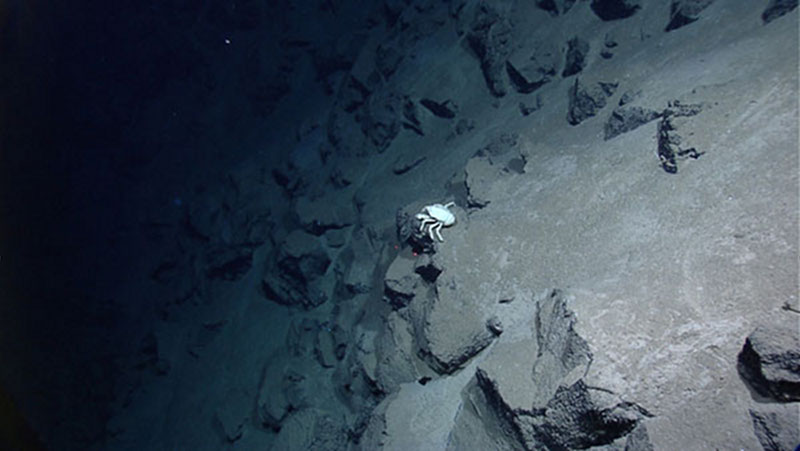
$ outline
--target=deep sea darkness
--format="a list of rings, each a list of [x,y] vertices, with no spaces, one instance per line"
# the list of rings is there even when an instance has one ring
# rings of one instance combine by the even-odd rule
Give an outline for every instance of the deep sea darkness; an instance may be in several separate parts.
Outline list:
[[[81,392],[91,385],[92,396],[110,397],[114,374],[111,354],[132,345],[126,334],[125,317],[117,311],[97,307],[109,300],[92,297],[101,288],[114,286],[138,258],[136,249],[125,245],[125,235],[136,223],[141,197],[135,188],[144,184],[156,191],[159,183],[176,183],[202,161],[189,147],[163,148],[135,124],[143,104],[160,94],[167,82],[186,75],[198,61],[189,53],[174,52],[164,42],[175,38],[156,20],[145,20],[155,1],[93,1],[1,0],[0,5],[0,293],[0,358],[4,368],[0,372],[2,428],[0,438],[11,443],[30,438],[8,392],[28,392],[32,380],[50,377],[62,385],[52,387],[55,392]],[[164,176],[143,180],[139,168],[164,153],[175,166],[162,168]],[[44,395],[39,406],[43,412],[55,408],[60,401]],[[104,412],[87,412],[102,421]],[[174,135],[173,140],[192,138]],[[24,412],[29,416],[37,417],[37,412]]]

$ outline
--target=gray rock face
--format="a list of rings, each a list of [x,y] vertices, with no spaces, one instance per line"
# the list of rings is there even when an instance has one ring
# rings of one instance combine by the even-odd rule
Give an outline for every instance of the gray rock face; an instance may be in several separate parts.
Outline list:
[[[415,295],[420,282],[419,277],[414,271],[414,261],[406,258],[398,257],[391,264],[387,270],[384,280],[384,290],[385,300],[395,308],[402,308],[408,305]]]
[[[441,275],[436,282],[436,295],[430,304],[422,328],[418,331],[417,340],[431,367],[440,374],[451,374],[491,343],[495,336],[487,327],[477,308],[483,299],[476,298],[469,286],[459,286],[459,282],[452,277],[443,279]]]
[[[401,383],[411,382],[418,378],[420,374],[417,364],[419,360],[416,356],[418,348],[408,323],[402,318],[398,312],[392,312],[387,317],[384,328],[379,335],[376,344],[376,355],[382,356],[375,364],[374,374],[370,374],[371,379],[380,392],[387,393],[395,392]],[[420,366],[424,367],[421,361]]]
[[[759,326],[747,338],[738,358],[738,369],[740,374],[749,384],[753,389],[761,395],[780,402],[800,401],[800,340],[797,329]]]
[[[634,404],[623,400],[609,390],[588,386],[583,379],[592,360],[592,355],[585,341],[574,331],[575,317],[567,307],[567,299],[562,292],[555,290],[537,301],[536,315],[534,319],[535,339],[519,341],[499,348],[495,347],[487,360],[481,364],[476,373],[477,383],[490,410],[497,416],[503,431],[523,449],[580,449],[611,444],[629,435],[630,449],[649,449],[646,429],[636,427],[651,414]],[[520,359],[533,362],[531,372],[525,373],[526,364],[519,364]]]
[[[800,430],[797,423],[800,419],[800,413],[796,407],[788,407],[787,409],[770,409],[766,408],[750,409],[749,412],[753,425],[754,432],[763,449],[769,451],[776,451],[796,449],[796,445],[800,442]]]
[[[521,152],[518,146],[518,136],[511,134],[505,134],[491,140],[488,144],[476,152],[474,156],[468,161],[464,171],[464,184],[467,194],[468,207],[482,208],[489,204],[495,194],[492,190],[497,180],[509,175],[518,174],[524,172],[526,157]]]

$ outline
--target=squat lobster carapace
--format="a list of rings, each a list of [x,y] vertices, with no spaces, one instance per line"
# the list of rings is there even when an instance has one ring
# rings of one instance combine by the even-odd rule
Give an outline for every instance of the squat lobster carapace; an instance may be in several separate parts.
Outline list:
[[[455,224],[457,217],[448,209],[456,204],[453,201],[446,204],[434,204],[425,206],[421,212],[415,216],[420,222],[420,226],[419,231],[421,232],[428,226],[428,233],[432,241],[435,241],[434,234],[440,242],[444,242],[440,232],[443,227],[449,227]]]

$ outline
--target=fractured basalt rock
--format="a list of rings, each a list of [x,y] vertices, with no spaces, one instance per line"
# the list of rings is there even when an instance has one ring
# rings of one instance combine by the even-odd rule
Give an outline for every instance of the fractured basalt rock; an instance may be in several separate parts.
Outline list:
[[[587,85],[581,82],[579,78],[576,78],[569,91],[569,106],[567,120],[570,125],[577,125],[587,119],[596,115],[607,103],[607,98],[613,95],[618,85],[617,83],[611,83],[599,82],[591,85]]]
[[[558,289],[536,300],[536,310],[533,326],[533,338],[498,343],[476,371],[477,388],[483,393],[475,398],[488,405],[475,407],[495,417],[483,422],[498,422],[506,440],[523,449],[582,449],[610,444],[626,437],[631,449],[648,450],[649,439],[641,421],[651,415],[642,408],[601,387],[590,387],[583,380],[590,367],[592,355],[587,343],[575,330],[576,317],[568,307],[568,297]]]
[[[766,24],[786,14],[794,9],[798,7],[798,0],[771,0],[765,9],[762,14],[762,21]]]
[[[633,15],[641,6],[641,0],[592,0],[590,6],[593,12],[601,19],[605,21],[624,19]]]
[[[263,372],[263,376],[260,382],[256,404],[256,412],[258,416],[258,420],[263,427],[276,431],[281,428],[281,424],[292,412],[307,406],[310,388],[304,376],[293,368],[293,360],[284,358],[269,362]]]
[[[789,405],[785,405],[777,406],[773,405],[749,410],[750,417],[753,425],[753,430],[756,437],[764,450],[774,451],[787,450],[793,449],[800,441],[800,428],[798,428],[798,421],[800,421],[800,413],[796,407],[794,408]]]
[[[694,22],[699,18],[700,13],[714,2],[714,0],[673,0],[670,7],[670,19],[665,29],[666,33]]]
[[[417,342],[420,346],[420,352],[431,368],[440,374],[450,374],[460,368],[490,344],[496,335],[489,330],[477,307],[484,300],[476,298],[475,290],[463,285],[453,277],[445,278],[439,276],[436,281],[435,294],[429,304],[422,325],[417,331]]]
[[[512,85],[516,91],[525,94],[532,93],[547,83],[551,81],[556,74],[560,63],[560,53],[558,47],[543,43],[539,43],[532,53],[524,53],[519,52],[511,56],[506,62],[506,71]]]
[[[553,16],[557,16],[561,14],[564,14],[570,10],[574,4],[575,4],[576,0],[537,0],[536,3],[538,7],[548,12]]]
[[[331,450],[347,448],[348,439],[347,428],[343,421],[315,407],[310,407],[294,412],[284,420],[271,448],[276,450],[285,449],[322,449]]]
[[[507,91],[506,83],[503,77],[506,61],[512,50],[512,28],[506,19],[488,3],[481,2],[478,6],[467,36],[467,42],[478,59],[489,90],[495,97],[503,97]]]
[[[530,79],[520,70],[515,67],[511,61],[506,61],[506,70],[512,85],[517,92],[525,94],[531,93],[535,91],[551,80],[543,77],[536,80]]]
[[[401,130],[401,119],[403,115],[406,99],[397,93],[389,92],[382,95],[372,94],[368,101],[357,113],[356,117],[361,126],[362,133],[367,137],[369,142],[375,147],[378,153],[384,152]]]
[[[758,394],[780,402],[800,401],[800,338],[797,329],[775,326],[759,326],[748,336],[738,357],[738,369],[740,374]]]
[[[477,151],[473,157],[468,161],[464,171],[464,185],[466,189],[468,207],[482,208],[489,204],[495,194],[493,189],[498,178],[510,175],[523,173],[526,162],[526,156],[522,154],[518,146],[518,136],[514,134],[504,134],[492,140],[485,146]]]
[[[339,255],[336,262],[336,269],[340,276],[347,293],[353,295],[367,293],[371,288],[376,267],[379,256],[379,251],[374,248],[364,229],[360,229],[353,232],[350,242],[342,251]]]
[[[396,309],[402,308],[408,305],[415,296],[421,278],[415,273],[414,266],[414,260],[398,256],[390,265],[384,278],[384,299]]]
[[[276,260],[268,265],[262,280],[262,287],[264,295],[269,299],[284,305],[296,305],[307,309],[315,307],[325,302],[331,296],[332,288],[322,276],[326,273],[331,261],[327,253],[317,237],[300,230],[295,230],[289,234],[279,248]]]
[[[561,76],[565,78],[578,73],[582,71],[586,63],[586,59],[590,49],[590,46],[588,42],[577,37],[574,37],[567,42],[566,60],[563,72]]]
[[[456,116],[457,106],[449,99],[442,102],[438,102],[427,98],[420,99],[420,104],[430,111],[431,113],[440,118],[451,119]]]
[[[613,110],[611,115],[604,125],[604,140],[609,140],[619,135],[633,130],[662,116],[661,112],[656,111],[641,107],[633,106],[631,107],[618,107]]]
[[[355,220],[355,212],[352,205],[336,193],[332,193],[313,200],[303,197],[298,199],[295,209],[301,224],[306,231],[314,235],[320,236],[329,230],[334,229],[340,229],[352,225]]]

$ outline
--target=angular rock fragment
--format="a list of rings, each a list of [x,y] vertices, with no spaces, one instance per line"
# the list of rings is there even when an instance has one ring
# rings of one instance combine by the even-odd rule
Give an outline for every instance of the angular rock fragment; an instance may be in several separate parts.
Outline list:
[[[403,103],[403,117],[402,126],[405,128],[413,131],[419,135],[424,137],[424,132],[422,128],[421,113],[417,103],[412,101],[409,97],[405,97]]]
[[[758,326],[746,339],[743,348],[738,357],[738,369],[740,374],[757,393],[779,402],[800,401],[800,340],[797,329],[775,326]]]
[[[774,451],[796,449],[796,445],[800,443],[800,429],[798,426],[800,419],[800,413],[797,408],[787,407],[771,409],[772,408],[750,409],[749,412],[753,425],[754,433],[764,450]]]
[[[376,56],[375,60],[376,68],[385,79],[389,79],[397,69],[405,56],[405,52],[401,47],[398,39],[394,39],[383,43],[378,46],[376,50]]]
[[[379,250],[374,248],[364,229],[359,229],[354,232],[351,238],[350,244],[340,253],[336,263],[337,270],[341,275],[341,279],[347,292],[352,295],[366,293],[370,290],[373,282],[373,278],[379,256]]]
[[[337,104],[346,112],[351,113],[359,108],[364,104],[371,93],[365,85],[353,75],[349,75],[347,83],[338,92]]]
[[[325,368],[333,368],[339,360],[343,359],[345,355],[347,347],[346,332],[340,327],[326,322],[321,324],[317,331],[315,341],[314,354],[318,362]]]
[[[497,421],[507,440],[524,449],[583,449],[608,445],[627,436],[632,449],[648,450],[649,441],[646,430],[640,423],[652,414],[635,404],[624,400],[609,390],[587,385],[583,379],[590,367],[592,355],[585,340],[575,331],[575,316],[567,306],[568,298],[560,290],[554,290],[536,301],[536,315],[534,319],[534,339],[498,343],[476,371],[476,382],[483,395],[475,398],[488,405],[475,407],[494,418],[482,422]]]
[[[332,288],[322,278],[331,262],[327,253],[318,238],[300,230],[296,230],[288,235],[279,249],[276,261],[268,266],[262,280],[262,288],[265,296],[273,301],[287,305],[297,305],[306,308],[313,308],[325,302],[331,294]]]
[[[325,130],[328,142],[333,152],[339,157],[359,157],[366,156],[371,147],[367,137],[364,133],[361,124],[358,123],[358,118],[367,113],[362,112],[363,108],[356,109],[356,114],[350,114],[339,108],[331,110],[325,125]]]
[[[215,409],[215,418],[222,430],[228,443],[233,443],[241,438],[250,419],[249,412],[251,408],[251,400],[244,391],[230,390],[223,400],[222,404]]]
[[[481,68],[489,90],[495,97],[503,97],[507,91],[505,80],[503,76],[506,61],[512,50],[512,32],[511,25],[487,2],[481,2],[478,6],[467,36],[467,42],[480,62]]]
[[[644,422],[639,422],[637,426],[628,434],[625,444],[624,451],[654,451],[654,447],[651,442]]]
[[[385,320],[385,326],[379,333],[376,343],[375,355],[380,357],[376,363],[375,372],[373,379],[376,386],[376,391],[383,393],[390,393],[396,391],[400,384],[417,380],[421,375],[417,365],[424,368],[417,356],[417,345],[409,323],[401,317],[400,312],[392,311]]]
[[[541,412],[538,411],[529,416],[524,414],[519,415],[520,423],[531,427],[533,434],[526,442],[533,444],[542,445],[547,449],[583,449],[595,446],[607,445],[631,432],[644,416],[642,412],[627,403],[621,401],[600,390],[589,387],[581,380],[570,386],[560,386],[554,395]]]
[[[666,33],[689,24],[695,21],[699,18],[700,13],[714,2],[714,0],[673,0],[670,7],[670,19],[665,29]]]
[[[292,321],[286,336],[285,349],[291,356],[298,357],[309,355],[314,349],[317,332],[321,329],[322,325],[319,320],[306,317],[302,318],[298,318]]]
[[[483,208],[491,202],[489,193],[496,179],[497,170],[491,163],[487,157],[475,156],[469,159],[465,168],[465,184],[467,192],[468,206],[475,208]]]
[[[470,119],[460,119],[456,124],[453,130],[454,135],[459,136],[471,131],[475,129],[476,125],[474,120]]]
[[[546,43],[542,43],[537,45],[533,53],[521,55],[519,54],[512,55],[506,63],[506,71],[514,89],[518,92],[525,94],[533,92],[552,80],[556,74],[559,66],[561,57],[559,49]]]
[[[566,59],[564,68],[561,76],[565,78],[578,73],[582,71],[586,63],[586,59],[590,49],[589,42],[574,36],[567,44]]]
[[[618,83],[605,83],[601,82],[587,86],[576,77],[575,81],[569,91],[569,107],[567,119],[569,124],[573,125],[577,125],[587,119],[596,115],[607,103],[607,98],[613,95]]]
[[[414,261],[409,259],[398,256],[391,264],[388,269],[384,281],[384,299],[396,309],[402,308],[408,305],[410,301],[414,298],[420,279],[414,270]]]
[[[341,196],[337,193],[331,193],[320,198],[312,200],[304,197],[298,199],[295,207],[300,223],[307,232],[319,236],[332,229],[340,229],[352,225],[355,220],[355,213],[351,204],[346,201],[346,197]]]
[[[229,281],[233,281],[241,279],[252,267],[252,259],[253,253],[252,249],[239,247],[218,250],[209,255],[209,263],[206,272],[206,276],[211,279],[217,279]]]
[[[614,109],[611,115],[604,125],[604,139],[609,140],[619,135],[633,130],[651,121],[661,117],[662,113],[641,107],[619,107]]]
[[[406,173],[423,163],[427,158],[426,156],[415,155],[409,156],[403,155],[398,157],[394,164],[392,168],[392,172],[397,175],[401,175]]]
[[[535,91],[551,80],[549,78],[543,77],[536,80],[531,80],[513,65],[511,61],[506,61],[506,70],[512,85],[517,92],[525,94],[531,93]]]
[[[601,56],[605,59],[610,59],[613,55],[612,49],[618,46],[617,41],[613,38],[611,34],[606,34],[604,41],[604,47],[601,51]]]
[[[532,104],[528,104],[524,102],[519,102],[518,106],[520,112],[523,116],[527,116],[541,109],[542,105],[542,101],[541,96],[537,96]]]
[[[548,12],[553,16],[557,16],[561,14],[564,14],[569,11],[571,7],[575,4],[576,0],[537,0],[536,3],[538,7]]]
[[[592,0],[590,6],[593,12],[600,18],[605,21],[623,19],[632,16],[641,6],[641,0]]]
[[[271,449],[277,450],[298,449],[334,450],[347,448],[348,440],[347,427],[342,421],[334,418],[330,415],[316,408],[305,408],[290,415],[282,424]]]
[[[798,0],[770,0],[770,2],[762,13],[762,21],[766,24],[786,14],[794,9],[798,7]]]
[[[641,95],[641,91],[630,91],[630,90],[622,93],[618,102],[618,106],[623,106],[632,102],[636,99]]]
[[[492,140],[485,146],[477,151],[473,157],[468,161],[464,171],[464,183],[469,207],[482,208],[488,205],[495,193],[493,192],[497,179],[504,176],[523,173],[526,159],[518,147],[518,136],[514,134],[504,134]]]
[[[430,302],[421,328],[417,330],[417,342],[420,346],[420,351],[431,368],[440,374],[451,374],[460,368],[490,344],[496,335],[488,329],[477,308],[483,300],[476,297],[476,292],[468,286],[463,286],[453,277],[444,279],[440,276],[436,281],[435,296]]]
[[[281,423],[288,417],[290,413],[306,406],[309,388],[304,376],[298,372],[293,370],[286,360],[279,359],[270,363],[265,369],[259,386],[259,390],[256,402],[256,412],[261,425],[274,431],[278,431],[281,427]]]
[[[406,101],[403,97],[396,93],[389,92],[381,96],[375,94],[371,95],[367,103],[359,111],[357,115],[357,119],[361,126],[362,133],[367,137],[369,141],[376,149],[380,153],[386,150],[400,131],[401,123],[401,119]]]
[[[457,108],[452,101],[448,99],[443,102],[437,102],[430,99],[424,98],[420,100],[420,104],[430,111],[435,116],[447,119],[453,119],[456,115]]]

